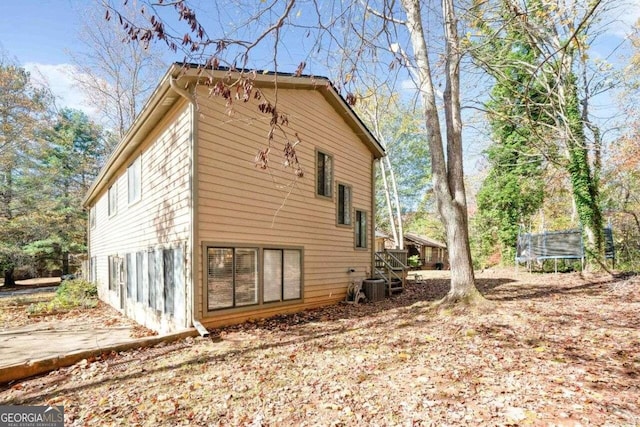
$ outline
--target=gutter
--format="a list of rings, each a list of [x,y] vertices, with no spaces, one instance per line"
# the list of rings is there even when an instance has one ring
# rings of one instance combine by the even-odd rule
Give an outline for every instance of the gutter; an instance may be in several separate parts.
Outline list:
[[[168,90],[166,83],[167,78],[173,70],[172,66],[165,75],[150,97],[140,113],[136,118],[125,135],[119,142],[114,149],[107,160],[105,165],[100,172],[87,192],[82,202],[83,207],[89,207],[97,196],[114,176],[121,164],[118,160],[121,158],[127,158],[137,148],[138,144],[132,142],[158,105]]]
[[[191,207],[190,212],[191,268],[191,286],[186,290],[187,294],[187,301],[191,301],[191,323],[196,329],[202,337],[209,337],[209,332],[196,317],[196,298],[195,293],[198,264],[197,262],[200,258],[196,252],[200,246],[197,244],[199,236],[198,215],[197,209],[198,205],[197,200],[197,184],[198,170],[197,166],[198,132],[198,123],[195,98],[194,95],[184,88],[178,85],[178,79],[170,75],[169,83],[172,90],[187,100],[190,106],[191,122],[190,161],[190,193]]]

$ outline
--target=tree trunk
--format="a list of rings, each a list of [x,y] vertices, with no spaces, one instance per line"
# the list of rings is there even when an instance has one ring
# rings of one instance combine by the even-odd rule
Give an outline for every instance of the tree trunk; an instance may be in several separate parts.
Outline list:
[[[12,268],[4,269],[4,287],[6,288],[13,287],[17,286],[13,276],[14,270],[13,266]]]
[[[398,233],[396,228],[393,214],[393,210],[390,197],[390,193],[388,184],[386,176],[386,172],[385,168],[384,161],[380,161],[380,169],[382,178],[389,218],[390,224],[395,245],[396,248],[400,248],[399,243],[398,237]]]
[[[452,204],[447,206],[441,211],[443,215],[447,234],[447,246],[449,254],[449,260],[451,267],[451,289],[443,302],[452,304],[460,302],[469,303],[480,297],[475,285],[475,280],[470,250],[467,220],[466,206]]]
[[[67,276],[70,272],[69,265],[69,252],[67,251],[63,251],[62,254],[62,274]]]
[[[594,171],[589,158],[589,151],[586,140],[583,116],[579,110],[579,105],[576,79],[573,74],[568,74],[566,85],[564,89],[566,108],[566,120],[568,155],[568,171],[571,179],[573,194],[579,218],[583,227],[587,240],[588,255],[596,259],[599,265],[604,259],[604,243],[602,214],[599,203],[599,189],[598,174]]]
[[[432,177],[437,207],[445,227],[451,268],[451,287],[449,293],[441,302],[445,304],[462,303],[472,303],[483,298],[476,289],[469,242],[466,199],[464,184],[463,161],[462,151],[459,74],[460,70],[460,50],[457,32],[457,22],[452,0],[442,0],[446,49],[445,59],[446,81],[444,100],[446,127],[446,159],[443,145],[444,141],[441,129],[424,30],[422,23],[421,4],[420,0],[402,0],[402,4],[407,14],[407,29],[410,35],[416,64],[415,68],[424,111],[432,166]]]
[[[390,177],[390,182],[393,193],[396,211],[396,215],[398,232],[399,238],[397,246],[398,249],[404,249],[404,235],[401,208],[398,193],[394,172],[388,154],[382,161],[386,160],[388,166]]]

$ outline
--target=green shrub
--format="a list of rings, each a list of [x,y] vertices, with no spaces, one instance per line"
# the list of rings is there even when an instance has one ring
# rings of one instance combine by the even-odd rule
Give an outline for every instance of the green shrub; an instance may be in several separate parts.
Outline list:
[[[420,265],[420,260],[419,255],[415,255],[408,257],[408,259],[407,260],[410,267],[419,267]]]
[[[53,299],[47,302],[41,302],[37,304],[31,304],[27,309],[28,314],[32,315],[43,314],[50,314],[68,311],[75,308],[92,308],[96,306],[98,302],[98,295],[96,285],[81,279],[74,279],[76,280],[65,281],[59,286]]]

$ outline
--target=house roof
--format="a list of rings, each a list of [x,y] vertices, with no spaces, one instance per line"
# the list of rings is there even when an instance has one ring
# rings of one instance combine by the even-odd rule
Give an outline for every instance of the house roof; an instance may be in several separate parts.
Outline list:
[[[83,202],[83,206],[88,207],[94,204],[95,200],[114,179],[118,171],[130,157],[172,106],[180,99],[181,95],[172,88],[171,80],[178,80],[180,85],[184,87],[191,83],[197,83],[206,77],[221,78],[229,74],[230,70],[222,67],[215,70],[207,70],[205,76],[199,64],[183,63],[174,63],[169,68],[139,114],[136,118],[123,138],[115,148],[87,193]],[[259,87],[273,87],[276,76],[278,88],[291,89],[302,89],[318,91],[369,149],[376,159],[385,156],[385,150],[327,77],[306,75],[298,76],[288,73],[276,73],[268,71],[256,71],[254,75],[254,86]]]
[[[419,235],[411,233],[407,233],[404,235],[404,239],[416,244],[424,246],[443,248],[446,249],[446,245],[442,243],[424,236]]]
[[[384,232],[383,232],[379,230],[375,230],[375,238],[382,238],[386,239],[390,238],[390,236]]]

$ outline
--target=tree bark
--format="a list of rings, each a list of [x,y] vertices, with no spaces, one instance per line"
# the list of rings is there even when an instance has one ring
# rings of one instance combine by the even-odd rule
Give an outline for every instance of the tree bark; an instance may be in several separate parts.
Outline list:
[[[404,239],[403,222],[400,203],[394,172],[390,160],[389,155],[387,155],[382,161],[386,160],[388,167],[390,175],[390,182],[393,193],[396,211],[397,227],[398,228],[399,240],[397,241],[397,245],[398,249],[404,249]]]
[[[63,251],[62,254],[62,274],[67,276],[70,272],[69,263],[69,252],[67,251]]]
[[[14,270],[14,268],[9,268],[4,270],[4,287],[6,288],[13,287],[17,286],[13,276]]]
[[[396,248],[400,248],[399,247],[398,233],[396,228],[393,214],[393,210],[390,197],[390,193],[388,184],[386,176],[386,169],[383,161],[380,161],[380,167],[383,183],[389,218],[390,224],[395,245]]]
[[[446,143],[447,155],[445,159],[440,122],[423,26],[419,0],[403,0],[402,4],[407,14],[407,28],[409,32],[416,64],[416,71],[424,112],[431,157],[433,185],[437,208],[446,231],[451,271],[451,287],[449,293],[443,300],[444,304],[463,302],[470,303],[482,298],[476,289],[469,242],[467,211],[464,182],[461,132],[462,128],[459,92],[460,53],[456,19],[452,0],[443,0],[444,30],[447,53],[443,56],[446,62],[446,87],[444,95],[444,102],[446,126]]]

